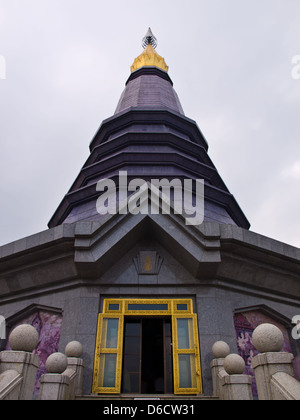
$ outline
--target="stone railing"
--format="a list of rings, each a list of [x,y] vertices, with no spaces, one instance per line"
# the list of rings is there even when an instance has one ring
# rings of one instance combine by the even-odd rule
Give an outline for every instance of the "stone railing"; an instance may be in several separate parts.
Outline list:
[[[0,353],[0,400],[32,400],[35,382],[40,360],[38,356],[32,353],[38,343],[39,337],[35,328],[29,325],[22,325],[14,329],[9,338],[9,343],[12,350],[10,351],[4,351]]]
[[[252,340],[255,347],[260,353],[252,359],[252,366],[254,370],[259,400],[300,400],[300,382],[295,379],[292,361],[294,357],[292,354],[281,351],[283,347],[284,341],[283,335],[279,328],[271,324],[262,324],[255,329],[253,333]],[[253,400],[251,386],[253,378],[249,375],[244,375],[245,363],[240,355],[230,354],[229,346],[224,341],[219,341],[214,344],[212,348],[212,352],[215,358],[211,363],[212,376],[213,382],[213,395],[218,397],[222,400]]]
[[[253,399],[251,387],[252,381],[252,377],[248,375],[244,375],[245,363],[242,357],[236,354],[230,354],[230,350],[228,344],[220,340],[213,345],[212,351],[215,358],[211,363],[213,386],[213,396],[218,397],[222,400],[251,400]]]
[[[254,370],[257,386],[259,400],[300,400],[300,383],[294,376],[293,362],[294,356],[289,353],[281,351],[284,344],[284,338],[282,333],[279,328],[271,324],[262,324],[255,329],[252,338],[253,344],[260,353],[252,359],[252,366]]]
[[[277,327],[271,324],[262,324],[254,330],[252,340],[255,347],[260,353],[252,358],[252,366],[254,370],[259,400],[300,400],[300,382],[295,379],[293,367],[293,355],[282,351],[284,341],[282,333]],[[37,372],[40,360],[38,356],[33,353],[38,344],[39,337],[35,328],[29,325],[20,325],[10,334],[9,341],[12,351],[4,351],[0,353],[0,400],[32,400]],[[42,375],[40,382],[41,386],[39,396],[39,400],[71,400],[82,393],[82,388],[84,364],[82,358],[82,345],[74,340],[65,347],[65,354],[55,353],[49,356],[46,363],[47,374]],[[251,386],[253,378],[249,375],[244,375],[245,362],[238,354],[230,354],[229,346],[223,340],[214,344],[212,351],[215,358],[211,363],[213,386],[213,395],[223,400],[253,400]]]
[[[4,351],[0,353],[0,400],[32,400],[38,368],[40,363],[39,357],[33,353],[38,344],[39,336],[36,330],[33,326],[25,324],[19,326],[13,330],[9,337],[9,344],[12,350],[10,351]],[[82,346],[79,342],[73,341],[66,346],[65,354],[59,353],[54,353],[47,359],[46,366],[48,374],[42,375],[40,380],[41,386],[39,397],[40,400],[58,400],[65,399],[70,400],[74,399],[76,395],[82,394],[82,388],[84,364],[81,358],[82,352]]]
[[[59,353],[55,353],[49,356],[46,363],[47,374],[42,375],[40,381],[41,385],[39,397],[39,400],[73,400],[76,395],[82,395],[83,372],[84,368],[83,360],[80,358],[82,354],[82,345],[78,342],[74,341],[67,345],[65,351],[66,354]]]

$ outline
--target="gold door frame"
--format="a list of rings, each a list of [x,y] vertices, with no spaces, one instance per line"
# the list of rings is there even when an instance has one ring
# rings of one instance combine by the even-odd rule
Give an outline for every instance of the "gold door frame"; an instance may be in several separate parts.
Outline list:
[[[189,394],[197,394],[202,393],[201,367],[200,358],[197,317],[193,312],[193,303],[191,299],[104,299],[103,308],[103,313],[99,314],[97,332],[94,365],[93,388],[92,392],[102,394],[121,394],[122,369],[123,347],[124,317],[134,316],[146,317],[144,316],[158,317],[167,316],[171,317],[172,323],[173,372],[174,386],[174,394],[180,395]],[[118,331],[115,337],[116,342],[115,346],[107,343],[107,333],[106,329],[109,321],[118,319]],[[114,379],[108,387],[105,383],[105,363],[106,355],[113,355],[113,371]],[[190,373],[190,382],[191,386],[181,385],[184,381],[181,380],[180,374],[182,374],[184,365],[182,364],[184,355],[190,359],[189,365]],[[188,343],[184,349],[182,346],[182,341],[179,336],[178,330],[179,320],[187,320],[188,332],[185,338]]]

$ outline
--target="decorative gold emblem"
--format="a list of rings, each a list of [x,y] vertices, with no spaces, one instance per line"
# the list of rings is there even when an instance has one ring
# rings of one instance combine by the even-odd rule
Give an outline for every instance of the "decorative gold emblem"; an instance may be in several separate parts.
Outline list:
[[[155,251],[140,251],[138,255],[133,259],[137,272],[140,275],[158,275],[160,271],[161,266],[163,262],[163,258]]]
[[[152,264],[151,258],[148,255],[147,257],[144,264],[144,270],[148,272],[152,270],[153,269]]]

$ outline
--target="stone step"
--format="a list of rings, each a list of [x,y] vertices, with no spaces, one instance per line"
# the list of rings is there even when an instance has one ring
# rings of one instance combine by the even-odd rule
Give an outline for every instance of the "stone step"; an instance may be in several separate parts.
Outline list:
[[[120,401],[125,400],[130,401],[128,400],[135,401],[147,401],[145,400],[153,401],[158,400],[156,401],[163,400],[174,401],[183,400],[190,401],[213,400],[219,400],[218,397],[199,395],[185,395],[163,394],[123,394],[119,395],[109,394],[104,395],[94,394],[88,395],[80,395],[75,397],[76,400],[88,400],[111,401]]]

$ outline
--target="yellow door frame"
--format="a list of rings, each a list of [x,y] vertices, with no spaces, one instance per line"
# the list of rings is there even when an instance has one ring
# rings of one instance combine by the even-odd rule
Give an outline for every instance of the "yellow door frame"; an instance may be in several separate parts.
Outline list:
[[[193,303],[191,299],[104,299],[103,306],[103,313],[99,314],[94,362],[93,393],[106,394],[121,394],[124,317],[135,316],[145,317],[149,316],[154,317],[170,316],[172,320],[172,335],[174,394],[180,395],[189,394],[197,394],[202,393],[201,367],[200,358],[197,317],[193,312]],[[180,320],[187,320],[187,322],[181,324],[186,326],[184,341],[180,336],[179,328]],[[110,322],[115,327],[113,332],[107,329]],[[116,325],[119,331],[115,331]],[[189,386],[187,386],[187,380],[189,380]]]

